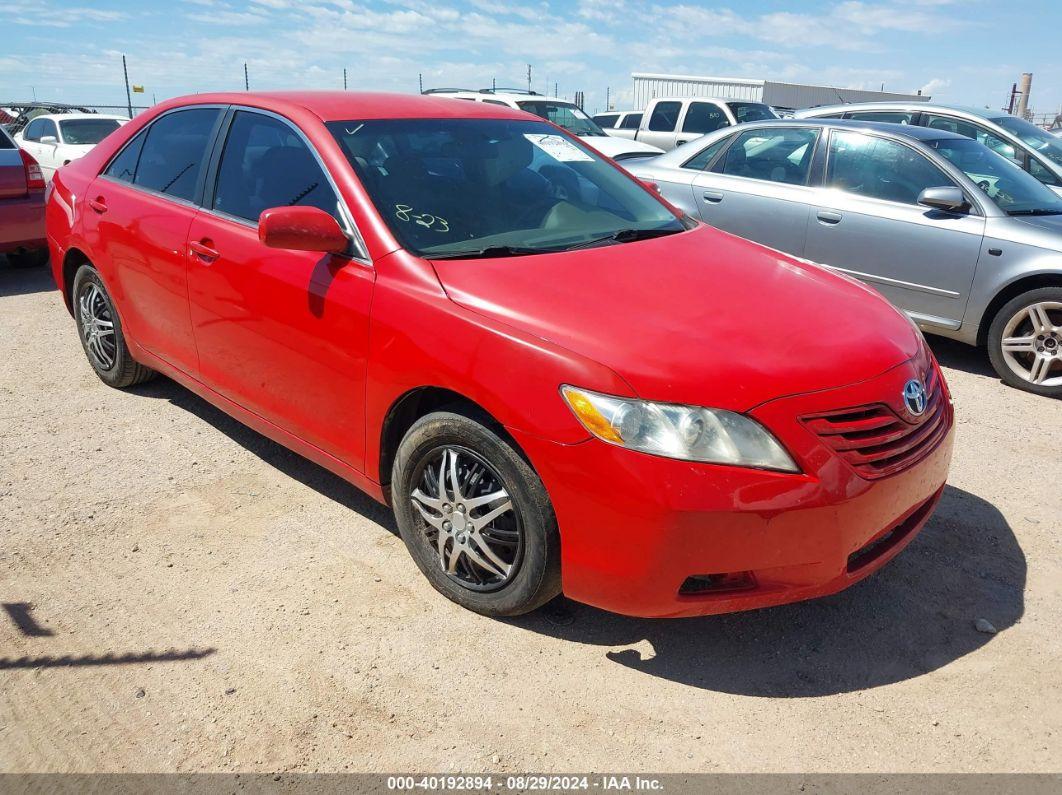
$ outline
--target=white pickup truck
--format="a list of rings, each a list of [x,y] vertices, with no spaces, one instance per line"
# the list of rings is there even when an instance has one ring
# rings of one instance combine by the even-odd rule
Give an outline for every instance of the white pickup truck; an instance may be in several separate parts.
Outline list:
[[[721,98],[694,97],[690,98],[657,98],[652,100],[641,115],[640,123],[636,128],[624,127],[605,128],[605,132],[611,136],[631,139],[667,150],[719,129],[741,123],[779,118],[770,106],[755,101]]]

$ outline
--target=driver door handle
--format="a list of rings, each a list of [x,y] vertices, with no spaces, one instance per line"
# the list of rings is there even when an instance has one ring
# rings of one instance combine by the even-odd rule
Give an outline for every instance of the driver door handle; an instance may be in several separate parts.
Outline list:
[[[717,191],[705,191],[703,194],[704,201],[711,203],[720,203],[724,198],[724,193]]]
[[[839,223],[843,217],[841,213],[836,211],[820,210],[817,214],[817,219],[822,223],[828,225],[834,225]]]
[[[212,242],[207,238],[202,240],[189,243],[189,249],[192,254],[209,263],[214,261],[220,256],[218,251],[212,247]]]
[[[102,214],[107,211],[107,206],[104,197],[100,196],[94,199],[89,199],[87,203],[91,209],[97,213]]]

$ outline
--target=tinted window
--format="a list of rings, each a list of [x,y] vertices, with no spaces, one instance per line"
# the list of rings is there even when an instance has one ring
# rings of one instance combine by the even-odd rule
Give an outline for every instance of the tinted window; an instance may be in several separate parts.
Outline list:
[[[921,191],[929,187],[954,186],[953,180],[921,154],[909,147],[892,141],[857,133],[834,131],[830,144],[827,172],[827,186],[868,197],[915,205]]]
[[[151,125],[144,143],[134,179],[134,184],[179,198],[189,200],[193,198],[198,179],[206,157],[206,150],[220,111],[214,108],[198,108],[170,113],[161,117]]]
[[[37,119],[29,123],[25,129],[23,136],[24,140],[35,141],[39,141],[44,119]]]
[[[625,116],[620,126],[621,129],[638,129],[642,123],[643,113],[632,113]]]
[[[95,145],[120,126],[118,121],[114,119],[73,119],[60,122],[64,142],[73,145]]]
[[[947,138],[926,143],[965,173],[996,205],[1009,214],[1062,213],[1062,200],[1052,191],[1012,161],[993,152],[984,146],[966,138]]]
[[[55,122],[49,119],[44,119],[40,120],[41,126],[39,132],[39,140],[49,136],[58,139],[58,134]]]
[[[738,123],[742,123],[779,118],[770,106],[762,103],[744,102],[728,102],[728,106],[736,119]]]
[[[619,117],[618,114],[599,114],[592,117],[595,122],[603,128],[614,128],[616,122]]]
[[[1027,145],[1052,161],[1058,166],[1062,166],[1062,144],[1058,139],[1057,134],[1051,134],[1023,119],[1008,115],[991,120],[996,124],[1008,132],[1016,136]]]
[[[1038,161],[1034,158],[1029,158],[1029,173],[1041,182],[1047,185],[1058,186],[1062,186],[1062,180]]]
[[[780,128],[752,130],[740,134],[726,153],[722,173],[774,182],[793,184],[806,184],[817,137],[816,131],[808,129]]]
[[[0,149],[14,149],[16,146],[13,141],[7,133],[6,130],[0,129]]]
[[[885,123],[906,124],[911,124],[914,116],[914,112],[893,111],[857,111],[846,114],[845,118],[853,120]]]
[[[675,131],[681,103],[676,101],[658,102],[651,115],[649,122],[648,129],[652,131]]]
[[[730,140],[730,136],[724,136],[723,138],[707,147],[697,155],[683,165],[682,167],[697,170],[705,170],[709,165],[717,153],[721,151]]]
[[[423,256],[475,256],[476,251],[512,247],[535,252],[556,251],[608,237],[622,230],[646,230],[657,234],[682,231],[685,227],[658,199],[638,185],[627,173],[606,162],[601,156],[542,121],[517,119],[383,119],[327,123],[381,216],[404,247]]]
[[[712,103],[692,102],[689,107],[683,122],[683,131],[704,134],[729,125],[729,121],[721,107]]]
[[[310,206],[319,208],[340,219],[337,208],[338,200],[318,162],[301,138],[285,122],[260,114],[240,111],[236,113],[228,133],[219,168],[213,208],[237,217],[257,222],[262,211],[275,207],[294,206]]]
[[[141,131],[133,140],[129,142],[111,162],[105,172],[106,175],[126,182],[133,182],[139,157],[148,131]]]
[[[602,136],[606,134],[587,114],[574,104],[556,101],[540,100],[532,101],[521,101],[517,103],[520,109],[538,116],[551,122],[576,135],[585,136]]]
[[[923,125],[932,128],[952,132],[976,140],[1001,155],[1019,163],[1021,158],[1014,146],[981,126],[953,117],[928,114],[924,117]]]

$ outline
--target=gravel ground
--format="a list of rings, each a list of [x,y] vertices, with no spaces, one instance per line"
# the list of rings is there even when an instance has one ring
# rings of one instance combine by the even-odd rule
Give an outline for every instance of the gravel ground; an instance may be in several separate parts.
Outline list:
[[[810,603],[709,619],[649,621],[616,616],[562,600],[520,620],[496,621],[464,611],[432,592],[404,550],[389,513],[341,480],[240,425],[164,378],[123,393],[107,388],[91,372],[47,271],[15,271],[0,264],[0,771],[615,771],[1062,771],[1062,557],[1060,553],[1062,404],[1004,387],[975,350],[932,339],[956,397],[959,432],[953,474],[940,507],[920,537],[891,566],[844,593]]]

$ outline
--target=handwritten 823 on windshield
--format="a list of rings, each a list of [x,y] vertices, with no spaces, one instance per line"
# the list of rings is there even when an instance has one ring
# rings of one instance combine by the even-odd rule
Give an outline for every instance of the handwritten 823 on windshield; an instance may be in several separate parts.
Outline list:
[[[512,775],[508,776],[448,775],[444,776],[391,776],[387,778],[387,789],[391,791],[436,790],[461,791],[511,791],[518,792],[541,791],[633,791],[656,792],[663,790],[663,784],[658,778],[650,777],[618,775]]]

